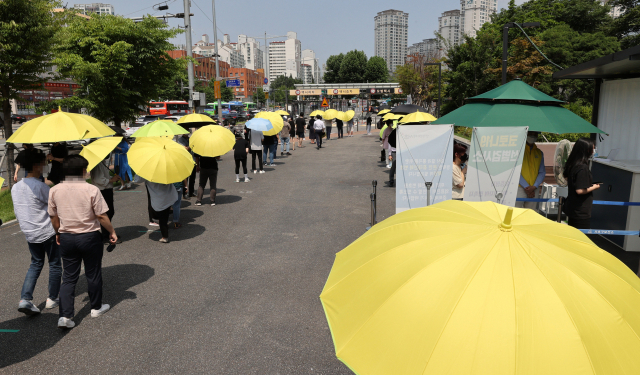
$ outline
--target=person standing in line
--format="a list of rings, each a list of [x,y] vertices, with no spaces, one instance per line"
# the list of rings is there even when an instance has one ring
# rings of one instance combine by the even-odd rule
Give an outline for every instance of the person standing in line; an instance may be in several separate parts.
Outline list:
[[[48,207],[48,211],[56,236],[56,241],[60,248],[60,253],[63,264],[63,276],[60,291],[60,307],[58,327],[67,329],[73,327],[75,289],[81,270],[81,264],[84,264],[85,274],[87,281],[92,317],[97,318],[109,310],[111,306],[102,303],[103,283],[101,269],[102,259],[104,250],[100,230],[101,225],[110,233],[109,240],[111,244],[115,244],[118,240],[116,233],[107,215],[109,208],[98,188],[86,182],[85,177],[88,162],[82,156],[76,155],[64,157],[63,164],[64,181],[50,189]]]
[[[100,162],[90,171],[91,183],[99,189],[108,207],[107,215],[111,223],[114,215],[115,214],[114,201],[113,183],[121,178],[118,175],[110,176],[109,163],[110,165],[110,153],[105,159]],[[109,242],[109,233],[105,227],[101,226],[102,239],[103,243],[108,244]],[[119,238],[117,243],[121,243],[121,239]]]
[[[56,184],[60,183],[64,178],[63,168],[62,164],[64,159],[68,154],[68,151],[65,144],[57,142],[51,147],[51,153],[47,156],[47,160],[51,162],[51,168],[49,173],[47,179],[53,183]]]
[[[21,161],[21,166],[28,172],[27,176],[12,187],[11,194],[15,214],[22,232],[25,236],[31,256],[31,263],[24,280],[19,303],[18,311],[28,315],[39,314],[40,310],[32,303],[35,286],[44,265],[45,255],[48,259],[49,269],[48,299],[47,297],[45,308],[50,309],[58,306],[60,286],[62,271],[59,247],[56,242],[55,232],[47,211],[50,187],[39,180],[45,165],[46,156],[39,150],[33,148],[25,151]]]
[[[457,143],[454,143],[454,150],[452,174],[452,199],[457,200],[463,200],[464,196],[464,189],[466,177],[467,169],[467,165],[462,166],[468,158],[467,151],[466,147]]]
[[[180,216],[181,204],[183,196],[183,192],[186,186],[187,179],[184,180],[173,184],[173,185],[177,193],[178,198],[177,199],[172,206],[173,213],[172,217],[172,221],[175,229],[181,228],[180,220]]]
[[[309,131],[309,135],[310,143],[312,144],[316,144],[316,138],[314,124],[317,118],[310,116],[308,127]]]
[[[325,129],[327,141],[330,140],[330,136],[332,128],[332,121],[334,120],[324,120]]]
[[[540,185],[544,182],[545,174],[545,170],[544,155],[541,150],[537,147],[535,143],[540,132],[529,131],[527,136],[521,172],[517,194],[517,198],[535,198]],[[516,201],[516,207],[534,209],[538,206],[536,202],[528,202]]]
[[[390,158],[391,167],[389,173],[389,187],[393,187],[395,182],[396,166],[396,149],[394,146],[395,144],[396,134],[395,130],[390,133],[389,138],[389,142]]]
[[[338,139],[343,138],[344,138],[343,127],[344,124],[342,120],[340,119],[336,119],[337,134],[338,138]]]
[[[291,127],[290,123],[288,121],[284,121],[282,130],[279,134],[282,147],[281,150],[281,156],[283,156],[285,151],[285,143],[286,145],[286,153],[287,155],[291,155],[290,151],[289,150]]]
[[[210,188],[210,202],[211,206],[215,206],[216,191],[218,167],[218,161],[219,157],[205,157],[194,153],[196,160],[196,166],[197,170],[200,174],[199,184],[195,206],[201,206],[204,191],[208,180]]]
[[[321,116],[319,115],[318,115],[313,125],[316,139],[317,147],[318,151],[322,146],[322,138],[324,134],[325,130],[325,121],[323,121]]]
[[[351,119],[347,121],[347,136],[349,137],[353,137],[353,133],[354,121],[352,117]]]
[[[388,138],[391,133],[394,129],[393,128],[393,121],[388,119],[387,123],[387,127],[384,131],[382,141],[383,139],[383,147],[385,150],[387,158],[387,165],[386,163],[387,168],[391,168],[392,166],[390,160],[391,154],[390,150],[390,146],[388,142]]]
[[[169,243],[168,232],[168,222],[171,209],[179,198],[178,193],[174,184],[164,184],[152,182],[145,179],[138,174],[134,180],[139,183],[144,182],[146,186],[149,197],[151,215],[157,219],[162,236],[159,242],[164,243]]]
[[[366,120],[366,127],[367,135],[371,135],[371,133],[372,119],[370,115],[369,115]]]
[[[249,134],[251,155],[252,155],[252,169],[254,174],[257,173],[256,164],[256,156],[258,159],[258,163],[260,170],[261,174],[265,173],[263,169],[263,162],[262,158],[263,154],[263,144],[262,144],[264,137],[263,132],[251,129]]]
[[[26,177],[28,173],[28,169],[24,168],[25,161],[25,156],[27,152],[34,149],[34,148],[33,144],[24,143],[22,144],[23,148],[24,149],[20,151],[17,156],[15,160],[14,182],[18,182],[19,170],[24,169],[24,177]]]
[[[296,119],[295,124],[295,129],[297,137],[298,145],[299,148],[302,148],[302,142],[304,138],[305,132],[305,127],[306,123],[304,119],[304,113],[301,112],[298,119]]]
[[[589,161],[593,154],[594,150],[594,142],[587,138],[580,138],[574,145],[565,165],[563,176],[567,179],[568,185],[568,195],[562,208],[563,212],[567,215],[569,225],[578,229],[591,229],[590,222],[593,198],[593,191],[600,189],[600,184],[592,182],[592,175],[589,169]]]
[[[196,172],[196,168],[193,168],[192,172],[188,179],[188,190],[186,182],[182,190],[183,198],[188,200],[192,197],[196,197],[195,190]],[[184,146],[187,151],[191,154],[195,163],[195,157],[193,156],[193,152],[190,148],[189,143],[189,134],[183,134],[177,136],[176,142]]]
[[[234,151],[236,182],[240,182],[239,173],[240,164],[242,164],[243,171],[244,175],[244,182],[248,183],[250,181],[247,174],[247,155],[249,151],[249,143],[243,138],[241,134],[236,134],[236,142],[233,147]]]
[[[292,116],[289,119],[290,130],[291,128],[289,135],[291,147],[291,151],[295,151],[295,146],[296,126]]]
[[[278,135],[273,135],[269,136],[265,135],[263,139],[263,144],[264,148],[263,155],[264,161],[264,165],[275,166],[274,162],[277,149],[278,141]],[[268,165],[268,156],[270,158],[270,162]]]
[[[127,154],[130,147],[128,142],[123,138],[122,140],[115,149],[114,154],[114,169],[115,173],[119,176],[121,181],[121,187],[117,190],[122,190],[126,189],[131,188],[131,183],[133,180],[133,176],[132,171],[128,163],[128,159]]]

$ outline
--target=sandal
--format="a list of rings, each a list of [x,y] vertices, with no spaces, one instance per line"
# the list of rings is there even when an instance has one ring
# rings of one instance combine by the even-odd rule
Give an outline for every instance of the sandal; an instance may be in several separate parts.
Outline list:
[[[182,227],[183,226],[179,223],[174,223],[174,228],[177,229]]]
[[[169,239],[168,238],[164,239],[166,238],[161,238],[159,241],[159,242],[164,243],[169,243]]]

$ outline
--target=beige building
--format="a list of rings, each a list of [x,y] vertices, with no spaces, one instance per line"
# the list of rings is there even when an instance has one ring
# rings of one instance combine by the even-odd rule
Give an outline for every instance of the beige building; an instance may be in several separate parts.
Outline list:
[[[393,73],[398,65],[403,65],[407,54],[408,22],[409,14],[402,11],[392,9],[380,12],[374,17],[374,55],[381,57],[386,61],[389,72]]]

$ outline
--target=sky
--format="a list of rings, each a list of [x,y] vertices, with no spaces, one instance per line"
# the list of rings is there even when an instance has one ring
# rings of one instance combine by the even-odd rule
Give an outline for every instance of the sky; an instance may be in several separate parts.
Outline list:
[[[265,32],[269,35],[277,36],[284,35],[289,31],[295,31],[303,49],[313,49],[322,66],[330,55],[344,53],[355,49],[364,51],[368,57],[374,54],[374,17],[378,12],[390,9],[400,10],[409,13],[408,46],[433,36],[438,27],[438,18],[442,12],[460,8],[460,0],[398,0],[394,1],[370,0],[323,0],[319,1],[295,0],[216,0],[218,39],[222,39],[222,34],[229,34],[232,42],[237,42],[237,36],[243,34],[253,37],[263,37]],[[160,0],[101,0],[113,5],[118,16],[133,17],[149,14],[182,13],[184,0],[168,0],[169,9],[165,11],[157,11],[152,8]],[[193,43],[201,39],[202,34],[207,34],[213,42],[212,5],[211,0],[191,0],[192,26],[192,39]],[[169,24],[174,27],[185,25],[183,19],[170,19]],[[173,43],[185,44],[185,34],[181,34]],[[498,8],[506,7],[509,0],[498,0]],[[523,0],[515,1],[522,4]]]

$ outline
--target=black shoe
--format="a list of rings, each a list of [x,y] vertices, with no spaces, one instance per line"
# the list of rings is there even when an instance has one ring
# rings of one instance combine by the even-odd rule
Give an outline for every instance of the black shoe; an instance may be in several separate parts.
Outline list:
[[[285,155],[283,154],[285,153],[281,152],[281,156]]]
[[[289,152],[287,152],[286,155],[293,155]]]
[[[389,181],[388,184],[389,187],[393,187],[394,185],[394,181]]]

